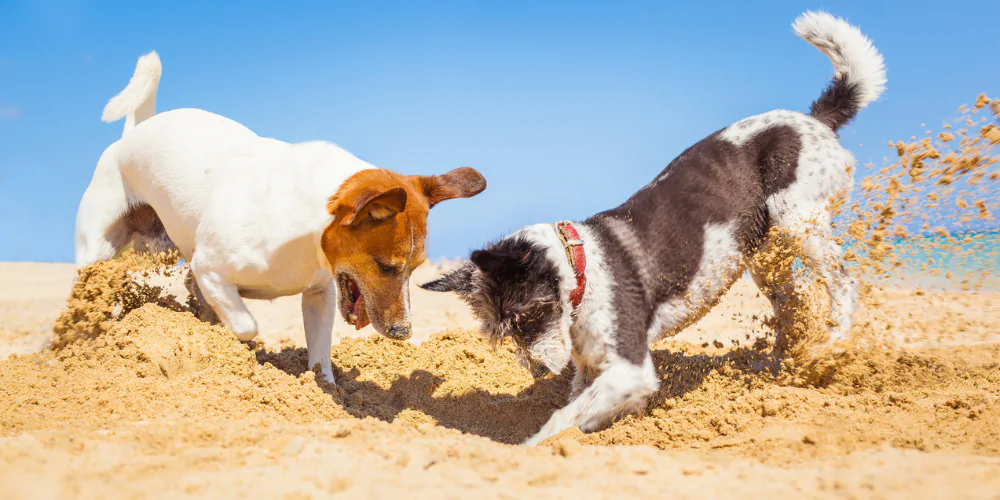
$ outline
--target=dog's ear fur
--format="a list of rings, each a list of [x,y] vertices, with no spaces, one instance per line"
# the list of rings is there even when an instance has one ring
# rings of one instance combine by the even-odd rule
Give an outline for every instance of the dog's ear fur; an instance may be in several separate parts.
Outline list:
[[[501,273],[517,265],[517,259],[509,254],[487,250],[477,250],[472,253],[470,259],[476,266],[485,273],[493,275]]]
[[[513,253],[509,252],[490,250],[478,250],[471,254],[470,259],[483,273],[503,281],[520,281],[529,270],[529,263],[532,257],[532,252],[523,253],[517,252]]]
[[[338,208],[342,206],[346,208],[340,223],[344,226],[356,226],[365,222],[381,222],[393,217],[404,210],[407,200],[407,194],[405,189],[401,187],[395,187],[382,191],[370,190],[351,199],[342,195],[332,198],[328,204],[328,211],[333,215],[337,215]]]
[[[472,282],[473,266],[470,264],[466,264],[456,270],[451,272],[436,280],[419,285],[420,287],[430,291],[447,292],[457,292],[461,293],[470,291],[472,288]]]
[[[411,176],[427,198],[430,208],[443,201],[456,198],[470,198],[482,192],[488,186],[485,179],[477,170],[467,167],[462,167],[450,171],[444,174],[435,176]]]

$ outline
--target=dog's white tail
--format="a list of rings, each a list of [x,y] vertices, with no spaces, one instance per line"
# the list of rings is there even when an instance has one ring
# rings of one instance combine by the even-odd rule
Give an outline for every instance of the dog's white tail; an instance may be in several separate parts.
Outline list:
[[[155,50],[139,58],[134,74],[125,89],[109,101],[103,111],[102,120],[110,123],[125,117],[126,121],[123,131],[123,135],[143,121],[155,115],[156,94],[162,70],[160,59]]]
[[[863,108],[877,99],[885,89],[886,77],[882,56],[861,31],[844,20],[823,12],[809,12],[802,14],[793,24],[793,29],[798,35],[819,49],[830,58],[834,66],[835,73],[831,84],[812,105],[811,114],[829,126],[835,131],[847,123]]]

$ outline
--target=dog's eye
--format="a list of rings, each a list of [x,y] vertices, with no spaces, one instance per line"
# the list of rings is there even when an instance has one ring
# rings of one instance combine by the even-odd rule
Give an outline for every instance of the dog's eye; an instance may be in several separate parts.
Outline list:
[[[384,275],[389,276],[393,276],[397,275],[401,272],[401,268],[396,266],[389,265],[376,261],[378,267],[380,272]]]
[[[518,313],[513,316],[512,321],[515,328],[519,330],[523,330],[532,320],[532,318],[526,314],[522,313]]]

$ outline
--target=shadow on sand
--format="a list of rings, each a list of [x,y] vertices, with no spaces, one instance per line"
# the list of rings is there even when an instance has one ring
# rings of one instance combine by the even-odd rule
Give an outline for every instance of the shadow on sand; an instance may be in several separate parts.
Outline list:
[[[446,380],[446,374],[420,369],[399,373],[387,388],[368,380],[362,380],[361,371],[356,366],[345,370],[338,368],[338,358],[333,358],[337,386],[320,383],[322,388],[351,414],[359,418],[372,417],[387,421],[403,418],[418,423],[430,417],[439,425],[505,443],[519,443],[537,431],[554,411],[567,402],[572,368],[559,375],[526,382],[521,368],[511,360],[509,383],[492,391],[476,384],[476,380],[471,378],[469,386],[445,391],[439,390]],[[665,400],[682,397],[700,386],[707,375],[714,372],[739,380],[747,373],[773,376],[779,363],[771,352],[739,347],[722,355],[690,354],[683,351],[665,348],[652,351],[661,383],[660,390],[649,400],[650,407],[662,405]],[[305,348],[285,348],[279,351],[257,351],[257,359],[261,364],[268,363],[294,377],[306,372],[307,352]],[[389,367],[369,366],[364,369],[394,369]]]

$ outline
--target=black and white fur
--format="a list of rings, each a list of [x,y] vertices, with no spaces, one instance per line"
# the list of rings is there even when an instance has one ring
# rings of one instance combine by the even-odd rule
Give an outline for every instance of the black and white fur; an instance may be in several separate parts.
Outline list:
[[[703,316],[747,269],[778,311],[783,308],[794,278],[786,275],[776,283],[750,264],[750,258],[766,245],[777,243],[766,237],[774,227],[801,240],[804,263],[824,279],[831,296],[831,340],[842,339],[848,330],[857,297],[856,282],[842,267],[842,251],[831,234],[830,199],[852,187],[853,155],[840,145],[835,133],[884,90],[885,76],[882,57],[858,28],[826,13],[806,12],[794,22],[794,32],[824,52],[833,62],[835,73],[830,85],[812,105],[810,114],[777,110],[745,119],[716,132],[683,152],[653,181],[620,206],[577,223],[587,258],[585,295],[577,313],[572,312],[568,296],[577,284],[554,225],[531,225],[471,255],[471,262],[423,288],[456,292],[474,309],[491,339],[513,338],[523,353],[558,375],[572,359],[575,371],[569,405],[555,412],[542,429],[525,443],[534,444],[571,426],[593,431],[619,414],[639,409],[659,385],[648,346],[651,341],[674,335]]]

